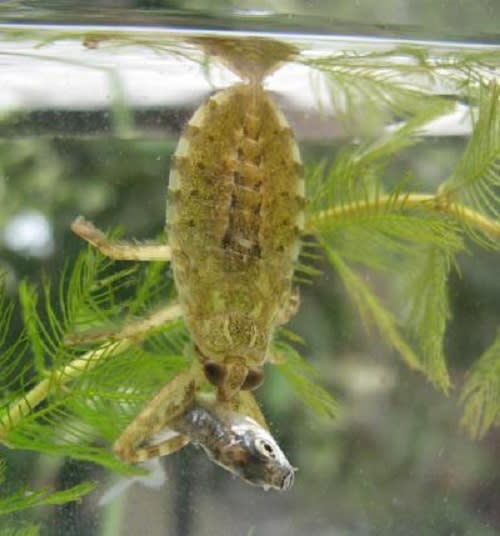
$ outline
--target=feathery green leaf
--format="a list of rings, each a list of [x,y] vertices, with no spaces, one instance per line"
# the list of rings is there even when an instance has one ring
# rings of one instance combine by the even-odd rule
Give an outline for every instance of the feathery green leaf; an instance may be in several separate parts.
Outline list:
[[[409,118],[427,111],[437,104],[444,106],[448,105],[445,100],[433,94],[429,83],[430,79],[435,78],[435,71],[421,64],[396,61],[397,56],[370,54],[342,53],[331,57],[310,59],[305,59],[304,63],[326,75],[326,83],[329,90],[330,103],[335,110],[345,129],[361,133],[371,135],[379,133],[384,124],[395,119]]]
[[[442,184],[439,190],[439,195],[448,203],[460,202],[466,207],[470,208],[487,217],[498,220],[500,216],[500,84],[491,83],[487,88],[483,86],[479,101],[479,113],[472,136],[461,158],[449,179]],[[463,216],[463,212],[457,211],[457,215],[466,227],[471,237],[483,245],[499,248],[500,242],[471,226]]]
[[[433,384],[447,393],[451,386],[444,353],[444,336],[449,315],[448,284],[448,276],[452,261],[452,251],[447,251],[434,246],[424,248],[418,248],[418,253],[413,256],[403,269],[402,284],[402,300],[405,305],[404,322],[410,333],[416,341],[423,370]],[[459,240],[457,246],[461,245]]]
[[[21,489],[8,497],[0,499],[0,515],[4,515],[16,511],[23,510],[27,508],[48,505],[64,504],[76,500],[90,492],[94,487],[94,483],[83,483],[64,491],[56,492],[52,492],[47,489],[36,491],[32,491],[25,489]]]
[[[381,199],[384,193],[384,189],[380,176],[392,157],[403,149],[420,141],[419,132],[424,125],[449,110],[449,103],[434,102],[416,115],[371,142],[342,150],[336,157],[334,162],[327,170],[324,162],[321,162],[308,171],[306,179],[310,201],[306,207],[308,218],[313,220],[316,227],[327,223],[322,219],[314,217],[321,211],[334,211],[338,219],[351,214],[352,205],[359,203],[360,213],[367,214],[363,204]],[[376,208],[397,209],[404,207],[405,196],[403,187],[407,186],[407,180],[403,180],[394,190],[387,203]]]
[[[90,482],[85,482],[66,490],[54,492],[48,489],[33,491],[23,488],[19,489],[8,496],[0,497],[0,515],[4,515],[13,512],[36,506],[47,505],[58,505],[77,500],[89,492],[94,488],[95,484]],[[0,460],[0,483],[5,479],[5,464],[4,460]]]
[[[163,292],[173,288],[164,274],[164,265],[155,263],[139,268],[126,266],[113,272],[110,260],[88,248],[78,259],[71,273],[67,270],[59,285],[58,296],[52,296],[49,283],[45,280],[42,301],[33,287],[23,284],[20,288],[26,331],[15,345],[17,356],[10,347],[0,354],[0,363],[6,366],[0,379],[2,391],[9,385],[10,390],[3,399],[0,414],[1,433],[10,446],[93,461],[121,471],[129,470],[125,465],[117,461],[108,449],[95,446],[103,440],[112,442],[144,402],[187,363],[183,353],[188,337],[182,321],[178,320],[150,330],[141,338],[142,344],[134,339],[115,340],[116,322],[127,326],[131,320],[140,326],[142,321],[135,316],[146,308],[155,306]],[[34,350],[36,368],[30,367],[16,383],[4,371],[12,370],[14,375],[30,357],[29,348]],[[95,335],[96,318],[105,326],[114,326],[108,332],[109,340]],[[0,340],[4,340],[9,321],[3,320],[0,324]],[[166,302],[172,292],[164,292]],[[15,366],[8,361],[14,357]]]
[[[381,194],[382,186],[373,175],[366,177],[358,175],[359,169],[350,166],[349,154],[342,155],[328,173],[323,191],[316,199],[316,206],[311,209],[309,220],[310,229],[331,245],[346,259],[380,270],[394,270],[397,265],[397,258],[415,255],[415,246],[435,246],[441,250],[457,250],[460,246],[457,234],[459,227],[453,220],[428,210],[428,196],[422,196],[422,201],[409,200],[408,194],[404,190],[406,180],[397,185],[390,194]],[[324,203],[325,198],[335,200],[330,207]]]
[[[383,339],[398,352],[410,367],[418,370],[422,369],[420,361],[414,351],[403,337],[392,313],[386,309],[364,281],[353,271],[348,266],[339,255],[330,247],[324,243],[323,244],[328,260],[337,271],[343,281],[348,294],[355,304],[366,329],[371,325],[375,325]]]
[[[492,426],[500,424],[500,332],[493,343],[472,367],[468,374],[459,399],[464,406],[464,411],[461,423],[462,427],[466,429],[473,438],[482,438]]]
[[[278,371],[284,378],[297,395],[308,406],[319,415],[332,418],[336,416],[338,412],[338,404],[331,394],[319,385],[320,377],[319,373],[301,357],[299,353],[283,340],[278,339],[273,342],[273,352],[286,358],[284,362],[276,365]]]

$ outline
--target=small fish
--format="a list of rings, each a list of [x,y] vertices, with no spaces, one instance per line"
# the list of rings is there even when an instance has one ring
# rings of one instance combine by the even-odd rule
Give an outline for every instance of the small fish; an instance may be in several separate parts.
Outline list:
[[[113,501],[135,483],[154,489],[160,488],[166,480],[159,458],[179,450],[189,443],[202,448],[211,460],[250,484],[265,489],[288,490],[293,485],[295,468],[290,464],[280,447],[266,428],[261,414],[254,408],[241,402],[241,396],[251,396],[250,394],[240,395],[241,408],[249,411],[255,418],[239,413],[216,401],[216,397],[198,393],[195,400],[181,416],[177,417],[136,447],[130,459],[148,472],[144,475],[121,479],[103,494],[99,502],[101,507]],[[264,424],[259,424],[255,419],[258,419]]]
[[[182,415],[171,422],[168,427],[153,436],[147,443],[143,452],[148,452],[148,457],[162,456],[163,452],[161,443],[171,441],[177,434],[182,436],[195,445],[200,446],[211,460],[237,476],[249,484],[262,487],[264,489],[289,490],[293,483],[295,469],[291,465],[285,455],[271,434],[253,419],[229,409],[216,401],[199,395],[195,403]]]
[[[278,444],[268,431],[251,418],[227,409],[219,403],[198,402],[172,425],[174,429],[190,437],[192,443],[201,446],[211,460],[239,477],[247,483],[269,489],[286,490],[292,487],[295,469],[291,466]]]

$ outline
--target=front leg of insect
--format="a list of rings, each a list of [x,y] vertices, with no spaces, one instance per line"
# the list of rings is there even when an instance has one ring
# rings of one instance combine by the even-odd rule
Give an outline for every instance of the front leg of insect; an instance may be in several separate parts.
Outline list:
[[[129,463],[133,463],[171,453],[183,447],[191,440],[183,434],[164,438],[153,445],[150,444],[151,439],[167,427],[173,421],[185,412],[193,402],[197,391],[204,378],[198,362],[194,362],[189,370],[179,374],[163,387],[161,391],[145,406],[115,442],[113,449],[116,455],[124,461]]]

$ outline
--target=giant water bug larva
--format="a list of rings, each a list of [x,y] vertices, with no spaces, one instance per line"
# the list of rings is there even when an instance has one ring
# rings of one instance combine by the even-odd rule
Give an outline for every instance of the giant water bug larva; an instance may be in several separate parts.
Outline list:
[[[162,259],[171,261],[182,313],[193,340],[197,359],[190,370],[175,377],[138,415],[116,442],[114,451],[125,460],[133,460],[136,447],[189,407],[200,386],[207,381],[215,386],[219,404],[233,405],[265,426],[265,422],[249,392],[263,381],[263,363],[272,360],[270,345],[276,326],[287,322],[296,309],[297,293],[292,287],[292,278],[300,247],[300,236],[303,230],[304,186],[300,156],[293,132],[282,113],[264,88],[262,79],[290,54],[290,49],[270,41],[252,43],[247,55],[235,54],[232,44],[209,41],[202,43],[212,52],[217,52],[241,77],[242,81],[213,95],[195,111],[179,140],[171,166],[167,202],[167,222],[168,244],[112,243],[90,223],[80,218],[72,226],[74,231],[112,258],[142,260]]]

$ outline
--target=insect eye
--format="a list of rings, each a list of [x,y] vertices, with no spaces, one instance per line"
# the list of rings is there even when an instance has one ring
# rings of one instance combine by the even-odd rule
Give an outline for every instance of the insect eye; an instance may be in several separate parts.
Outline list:
[[[261,439],[257,439],[255,442],[255,445],[258,451],[265,456],[269,458],[275,458],[275,453],[274,449],[270,443]]]
[[[215,361],[207,361],[204,365],[204,372],[206,377],[210,383],[216,386],[220,385],[225,375],[225,371],[224,366],[220,364]]]
[[[264,380],[264,371],[258,367],[254,369],[250,369],[247,374],[246,378],[242,385],[241,389],[246,390],[254,390],[262,384]]]

